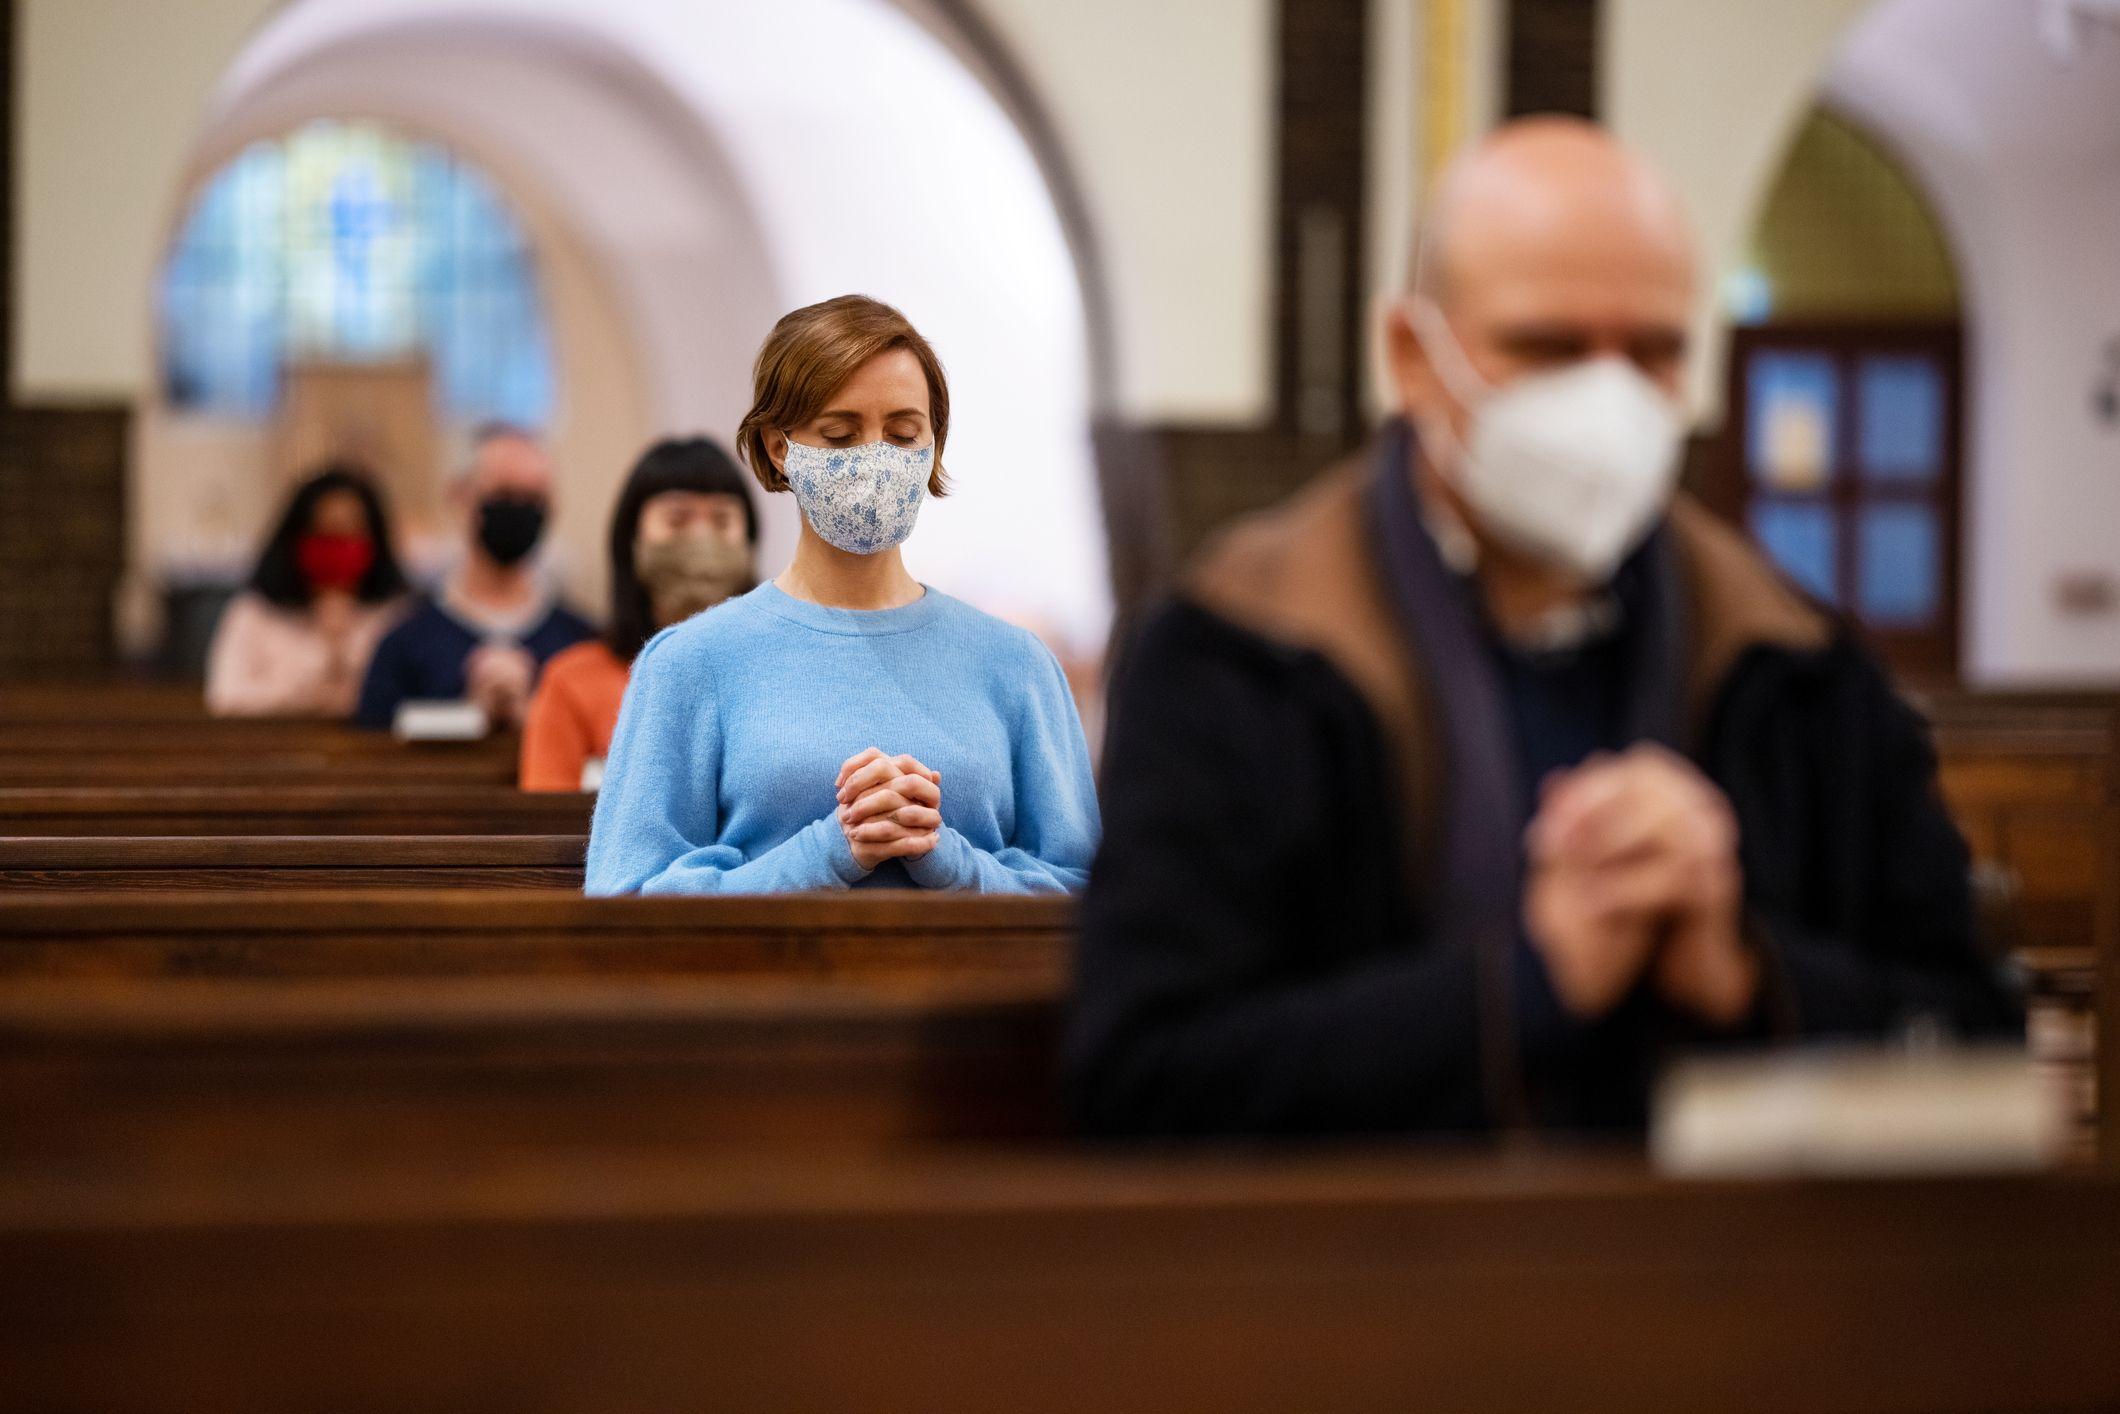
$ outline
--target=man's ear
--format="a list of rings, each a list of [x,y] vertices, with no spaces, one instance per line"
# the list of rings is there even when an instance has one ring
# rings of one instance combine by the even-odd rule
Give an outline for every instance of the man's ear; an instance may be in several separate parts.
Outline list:
[[[1384,349],[1387,371],[1400,410],[1415,418],[1447,412],[1447,396],[1426,349],[1415,331],[1411,297],[1402,297],[1391,301],[1384,315]]]

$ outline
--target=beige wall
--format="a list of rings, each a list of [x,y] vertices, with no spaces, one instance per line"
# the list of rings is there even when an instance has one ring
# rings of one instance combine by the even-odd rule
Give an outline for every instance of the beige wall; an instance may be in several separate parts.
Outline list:
[[[1272,150],[1272,6],[1260,0],[977,0],[1052,115],[1098,223],[1112,278],[1117,319],[1120,411],[1141,417],[1249,420],[1267,408]]]
[[[1869,0],[1604,0],[1601,99],[1610,125],[1672,172],[1694,220],[1704,260],[1704,311],[1697,331],[1696,390],[1708,421],[1719,420],[1722,337],[1711,312],[1717,281],[1740,258],[1752,223],[1837,42]]]
[[[146,388],[151,371],[150,300],[152,276],[171,216],[171,205],[212,84],[274,0],[18,0],[15,307],[17,311],[15,393],[23,398],[135,397]]]

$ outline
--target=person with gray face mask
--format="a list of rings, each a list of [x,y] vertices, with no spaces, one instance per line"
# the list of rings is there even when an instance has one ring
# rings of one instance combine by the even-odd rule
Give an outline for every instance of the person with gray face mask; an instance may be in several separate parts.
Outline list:
[[[558,654],[547,667],[529,707],[523,732],[519,784],[527,791],[573,791],[597,786],[634,660],[651,635],[754,588],[758,516],[744,476],[728,452],[711,439],[698,437],[655,442],[636,462],[614,508],[609,531],[611,613],[604,635]]]

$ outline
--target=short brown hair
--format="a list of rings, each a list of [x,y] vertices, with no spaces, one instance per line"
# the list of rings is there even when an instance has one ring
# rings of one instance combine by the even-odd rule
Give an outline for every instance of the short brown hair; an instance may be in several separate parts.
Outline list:
[[[767,492],[787,490],[786,478],[774,465],[765,444],[765,432],[804,425],[822,411],[830,397],[870,360],[894,348],[907,348],[921,364],[929,390],[934,453],[928,489],[935,498],[948,494],[942,456],[949,422],[948,389],[942,365],[929,344],[897,309],[867,296],[846,295],[791,311],[777,322],[761,348],[754,366],[754,403],[736,430],[737,453]]]

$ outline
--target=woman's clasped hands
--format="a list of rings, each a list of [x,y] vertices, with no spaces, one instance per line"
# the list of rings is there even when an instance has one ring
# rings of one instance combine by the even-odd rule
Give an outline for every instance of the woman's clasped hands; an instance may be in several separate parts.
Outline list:
[[[943,821],[941,814],[941,775],[910,755],[890,755],[873,746],[849,759],[840,767],[836,783],[838,820],[857,863],[868,872],[890,858],[916,859],[934,850]]]

